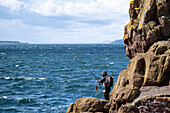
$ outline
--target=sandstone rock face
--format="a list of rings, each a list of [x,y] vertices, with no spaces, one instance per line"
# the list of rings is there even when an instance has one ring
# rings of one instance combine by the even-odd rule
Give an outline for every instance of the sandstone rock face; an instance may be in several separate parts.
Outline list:
[[[128,112],[132,113],[135,112],[139,112],[139,109],[135,107],[131,107],[130,104],[132,102],[143,92],[139,89],[143,86],[161,86],[168,85],[170,80],[170,0],[132,0],[130,3],[130,7],[129,11],[130,17],[130,22],[125,26],[124,39],[125,47],[127,56],[131,59],[126,69],[122,71],[119,75],[118,79],[111,93],[111,105],[110,112]],[[150,112],[147,109],[146,112]],[[147,95],[152,95],[151,93]],[[143,112],[145,111],[140,111]]]
[[[86,98],[81,98],[77,100],[74,104],[70,104],[70,105],[67,110],[66,113],[74,113],[89,112],[97,112],[108,113],[109,109],[110,106],[109,101],[101,99],[99,99],[91,97],[84,97]]]
[[[143,85],[154,85],[156,86],[167,85],[169,84],[170,72],[170,41],[162,41],[155,43],[149,50],[146,55],[145,57],[146,65],[145,76]]]
[[[170,40],[168,41],[160,41],[154,44],[150,48],[147,53],[141,53],[137,54],[134,58],[131,59],[126,69],[122,71],[121,72],[117,80],[111,93],[111,103],[112,103],[111,107],[111,111],[118,110],[121,106],[121,105],[132,102],[135,99],[139,96],[141,91],[140,90],[141,86],[162,86],[167,85],[169,84],[170,74]]]
[[[130,14],[130,22],[125,26],[124,39],[125,47],[127,56],[131,59],[132,58],[138,53],[143,53],[147,52],[150,47],[151,46],[156,42],[162,40],[167,40],[170,36],[170,1],[168,0],[132,0],[130,3],[129,16]]]

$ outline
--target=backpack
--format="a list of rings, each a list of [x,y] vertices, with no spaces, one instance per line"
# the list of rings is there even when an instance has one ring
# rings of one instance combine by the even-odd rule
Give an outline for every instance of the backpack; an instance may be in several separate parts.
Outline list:
[[[113,79],[115,78],[111,77],[107,77],[107,85],[108,87],[112,87],[113,85]]]

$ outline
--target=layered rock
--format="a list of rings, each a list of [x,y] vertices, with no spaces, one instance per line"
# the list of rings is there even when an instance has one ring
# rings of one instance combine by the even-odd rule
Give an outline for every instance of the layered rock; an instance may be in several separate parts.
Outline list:
[[[151,45],[152,45],[156,42],[162,40],[167,40],[170,36],[170,1],[168,0],[132,0],[130,3],[129,16],[130,14],[130,22],[125,26],[124,39],[125,47],[127,56],[131,59],[132,58],[138,53],[143,53],[147,52]]]
[[[129,106],[124,105],[120,108],[118,112],[123,113],[169,113],[170,111],[170,95],[158,95],[154,96],[148,97],[143,98],[136,102],[130,105],[127,105]]]

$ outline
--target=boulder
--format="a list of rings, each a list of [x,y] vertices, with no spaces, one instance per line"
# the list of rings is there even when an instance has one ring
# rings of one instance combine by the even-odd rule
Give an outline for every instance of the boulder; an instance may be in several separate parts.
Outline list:
[[[74,113],[89,112],[97,112],[108,113],[110,106],[109,101],[101,99],[99,99],[91,97],[84,97],[86,98],[82,98],[78,99],[75,103],[70,104],[70,105],[67,110],[66,113]]]

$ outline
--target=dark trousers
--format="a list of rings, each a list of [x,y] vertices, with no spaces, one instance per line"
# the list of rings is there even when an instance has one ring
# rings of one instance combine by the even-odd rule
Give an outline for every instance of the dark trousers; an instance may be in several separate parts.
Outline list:
[[[109,100],[109,92],[105,92],[104,95],[105,99],[108,100]]]

